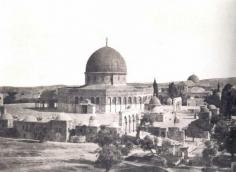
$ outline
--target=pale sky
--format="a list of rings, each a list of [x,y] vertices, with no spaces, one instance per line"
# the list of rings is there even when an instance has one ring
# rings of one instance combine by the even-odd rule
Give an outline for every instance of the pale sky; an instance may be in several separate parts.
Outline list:
[[[108,45],[119,51],[126,61],[128,69],[127,82],[152,82],[155,76],[159,82],[165,82],[181,80],[186,80],[188,76],[194,73],[201,79],[206,78],[229,77],[236,76],[236,0],[141,0],[86,0],[82,1],[76,0],[0,0],[0,85],[19,86],[29,86],[63,84],[68,85],[84,85],[84,73],[87,60],[94,51],[105,45],[105,38],[109,37]]]

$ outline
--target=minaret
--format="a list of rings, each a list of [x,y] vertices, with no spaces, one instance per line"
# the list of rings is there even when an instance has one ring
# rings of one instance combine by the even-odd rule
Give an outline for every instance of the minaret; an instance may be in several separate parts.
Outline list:
[[[220,92],[220,84],[218,80],[217,88],[217,92]]]
[[[158,85],[155,78],[154,77],[153,88],[153,96],[159,97],[157,96],[159,96],[158,93]]]

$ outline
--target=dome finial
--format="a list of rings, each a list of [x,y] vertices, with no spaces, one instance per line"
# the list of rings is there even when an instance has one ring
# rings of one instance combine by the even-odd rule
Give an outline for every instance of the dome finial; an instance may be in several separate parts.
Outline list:
[[[106,36],[106,48],[108,45],[108,38]]]

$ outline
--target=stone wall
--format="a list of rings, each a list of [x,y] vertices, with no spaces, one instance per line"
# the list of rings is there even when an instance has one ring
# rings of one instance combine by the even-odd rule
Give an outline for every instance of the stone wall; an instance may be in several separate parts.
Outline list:
[[[18,137],[28,139],[39,139],[41,136],[41,134],[45,134],[47,131],[48,126],[47,123],[37,122],[31,122],[19,121],[15,121],[14,124],[14,128],[16,129]]]
[[[19,121],[15,121],[14,124],[14,128],[15,128],[19,138],[34,139],[39,140],[42,138],[45,140],[56,141],[63,142],[67,142],[69,139],[69,131],[71,127],[72,129],[72,125],[70,125],[68,121],[61,121],[51,120],[53,121],[45,122],[33,122]]]
[[[75,131],[75,135],[78,136],[85,136],[86,139],[84,139],[88,142],[95,142],[95,141],[97,137],[97,135],[99,128],[100,127],[90,126],[82,125],[84,126],[76,126]]]
[[[69,134],[70,136],[69,130],[72,129],[72,125],[70,123],[72,122],[68,121],[61,121],[53,120],[49,122],[49,124],[50,128],[49,126],[47,133],[48,131],[48,140],[54,141],[65,142],[69,141]]]
[[[183,131],[176,127],[163,128],[157,127],[148,127],[148,132],[158,137],[167,137],[171,139],[179,141],[183,141],[185,139],[185,135],[184,131]]]
[[[13,128],[13,120],[6,120],[0,119],[0,129],[11,128]]]

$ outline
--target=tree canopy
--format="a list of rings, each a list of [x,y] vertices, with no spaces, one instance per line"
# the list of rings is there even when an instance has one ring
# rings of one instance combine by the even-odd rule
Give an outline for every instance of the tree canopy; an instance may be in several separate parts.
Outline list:
[[[98,159],[97,159],[96,163],[100,165],[101,167],[106,169],[106,172],[110,171],[111,168],[113,164],[119,163],[122,159],[122,156],[121,151],[114,145],[110,144],[108,145],[104,145],[102,148],[102,149],[99,153]]]

